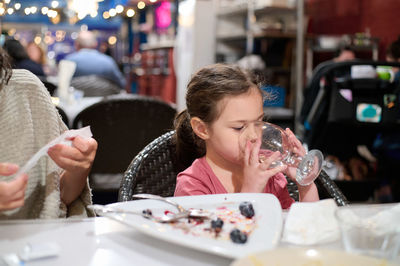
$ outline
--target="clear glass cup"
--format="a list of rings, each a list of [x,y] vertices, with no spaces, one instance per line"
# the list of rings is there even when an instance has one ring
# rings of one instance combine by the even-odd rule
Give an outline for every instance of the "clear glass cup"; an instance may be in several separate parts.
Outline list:
[[[317,178],[321,171],[322,163],[324,159],[322,153],[318,150],[311,150],[302,157],[297,155],[293,151],[294,147],[290,142],[286,133],[283,129],[276,125],[265,122],[251,122],[242,129],[239,140],[241,147],[244,147],[248,140],[261,139],[261,145],[259,155],[260,162],[264,161],[268,156],[274,152],[279,151],[280,153],[279,159],[271,163],[270,167],[272,168],[281,165],[296,167],[296,181],[301,185],[305,186],[310,184]]]
[[[340,229],[343,246],[347,252],[365,255],[392,260],[396,260],[400,259],[400,228],[399,224],[400,210],[400,204],[396,203],[388,204],[358,204],[340,207],[334,212]]]

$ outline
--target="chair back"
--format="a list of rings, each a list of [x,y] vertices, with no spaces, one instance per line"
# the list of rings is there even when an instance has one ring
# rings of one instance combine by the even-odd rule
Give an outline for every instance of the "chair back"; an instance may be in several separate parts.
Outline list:
[[[187,165],[180,165],[177,160],[176,153],[176,148],[174,138],[175,131],[171,131],[159,137],[146,146],[132,161],[127,169],[121,182],[118,201],[126,201],[133,200],[132,195],[139,193],[145,193],[159,195],[165,197],[173,196],[175,190],[177,174],[186,168],[190,166],[191,162]],[[327,194],[336,201],[340,207],[348,203],[347,199],[331,179],[323,172],[317,180],[318,188],[322,190],[321,193]],[[288,183],[287,187],[290,195],[294,200],[298,201],[299,197],[297,185],[292,180],[288,179]]]
[[[166,197],[173,196],[176,183],[176,175],[180,172],[177,168],[175,146],[173,139],[174,131],[170,131],[157,138],[144,148],[132,161],[126,171],[122,180],[119,195],[119,201],[127,201],[132,200],[132,195],[139,193],[145,193],[154,194]]]
[[[78,90],[84,91],[84,96],[86,97],[105,96],[117,94],[122,90],[117,84],[112,81],[100,76],[96,75],[88,75],[84,76],[74,77],[71,81],[71,86]]]
[[[98,148],[89,179],[94,192],[97,190],[110,190],[114,192],[116,202],[120,182],[124,172],[133,157],[135,157],[146,145],[158,136],[170,130],[173,126],[173,120],[176,112],[175,108],[169,104],[153,98],[149,97],[134,95],[116,95],[106,97],[101,101],[86,108],[77,115],[73,122],[73,128],[78,128],[90,125],[94,137],[98,143]],[[113,180],[111,184],[106,184]]]
[[[65,112],[61,107],[57,106],[56,107],[56,108],[60,115],[63,121],[68,128],[69,126],[69,119],[66,113]]]

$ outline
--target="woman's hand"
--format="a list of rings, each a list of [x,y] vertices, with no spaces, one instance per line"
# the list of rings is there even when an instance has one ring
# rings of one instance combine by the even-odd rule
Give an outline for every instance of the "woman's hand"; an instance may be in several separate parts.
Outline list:
[[[28,177],[26,174],[22,174],[10,182],[0,182],[0,211],[15,209],[24,205],[25,190],[27,185]],[[17,165],[9,163],[0,163],[0,176],[8,176],[14,174],[18,171],[19,167]]]
[[[65,170],[61,177],[60,185],[61,197],[64,203],[68,205],[80,195],[86,183],[86,180],[94,160],[97,148],[97,142],[92,138],[87,139],[78,136],[72,139],[72,147],[61,144],[57,144],[48,149],[48,153],[49,155],[59,167]]]
[[[244,153],[243,183],[242,184],[241,192],[253,192],[262,193],[269,179],[276,174],[285,170],[288,166],[281,166],[270,168],[271,163],[277,160],[279,156],[279,152],[272,153],[271,156],[267,157],[261,163],[259,159],[259,154],[261,142],[262,141],[258,140],[254,143],[247,141]]]

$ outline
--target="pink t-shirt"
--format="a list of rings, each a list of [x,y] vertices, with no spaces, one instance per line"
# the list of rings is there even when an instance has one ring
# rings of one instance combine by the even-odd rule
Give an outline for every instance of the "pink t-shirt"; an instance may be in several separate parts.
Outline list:
[[[194,160],[193,164],[184,171],[178,174],[176,187],[174,195],[175,196],[206,195],[207,194],[221,194],[228,193],[218,178],[214,173],[204,157]],[[290,196],[286,186],[287,185],[287,181],[283,174],[279,173],[269,179],[263,192],[266,193],[273,193],[279,200],[283,209],[288,209],[294,201]]]

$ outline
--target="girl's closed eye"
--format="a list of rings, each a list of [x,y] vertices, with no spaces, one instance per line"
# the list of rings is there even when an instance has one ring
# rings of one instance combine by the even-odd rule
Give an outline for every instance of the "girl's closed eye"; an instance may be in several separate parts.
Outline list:
[[[240,131],[244,128],[243,124],[242,126],[237,126],[231,127],[236,131]]]

